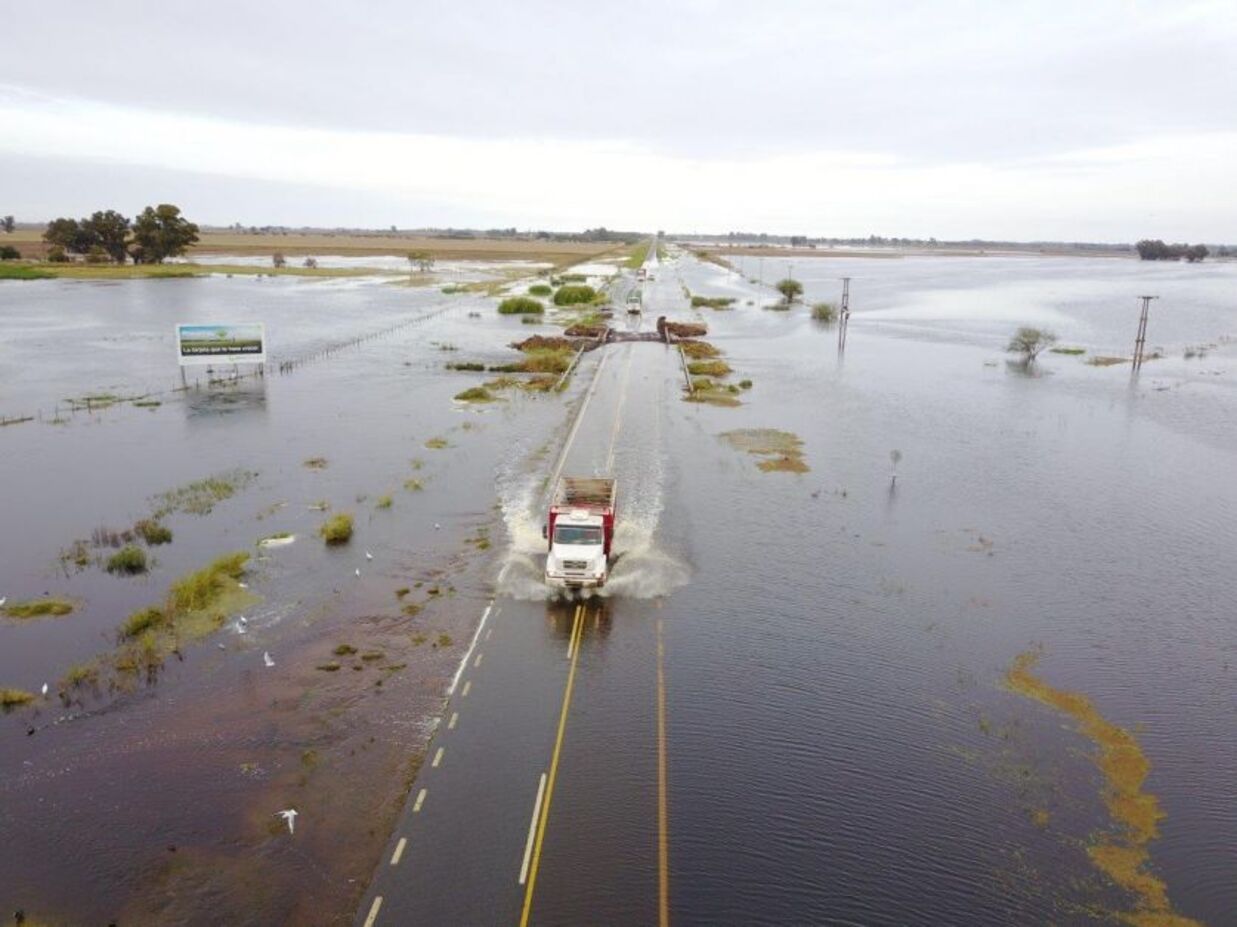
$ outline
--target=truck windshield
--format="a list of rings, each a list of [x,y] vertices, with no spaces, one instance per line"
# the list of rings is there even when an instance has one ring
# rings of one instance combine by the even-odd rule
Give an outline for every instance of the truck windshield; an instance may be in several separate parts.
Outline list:
[[[600,527],[590,526],[577,526],[559,525],[555,527],[554,536],[555,543],[569,545],[600,545],[602,541],[602,532]]]

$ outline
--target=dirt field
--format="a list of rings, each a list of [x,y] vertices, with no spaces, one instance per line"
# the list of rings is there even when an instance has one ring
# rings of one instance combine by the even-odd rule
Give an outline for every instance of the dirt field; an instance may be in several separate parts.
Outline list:
[[[331,254],[351,256],[378,255],[403,255],[416,251],[427,251],[439,260],[528,260],[547,261],[557,265],[574,263],[593,257],[627,250],[630,246],[612,242],[535,241],[512,239],[454,239],[384,233],[252,234],[210,231],[202,234],[199,244],[188,252],[189,257],[196,253],[255,254],[316,255]],[[7,244],[17,248],[24,258],[43,258],[46,252],[41,229],[18,229],[9,235],[0,234],[0,245]]]

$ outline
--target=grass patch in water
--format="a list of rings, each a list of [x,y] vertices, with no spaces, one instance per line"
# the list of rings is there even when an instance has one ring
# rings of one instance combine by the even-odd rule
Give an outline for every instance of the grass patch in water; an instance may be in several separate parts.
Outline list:
[[[539,315],[544,313],[545,307],[540,301],[527,297],[517,296],[505,299],[498,305],[498,313],[506,315]]]
[[[378,509],[383,510],[392,508],[393,504],[393,499],[391,495],[384,495],[379,497],[375,504],[375,508]]]
[[[423,491],[424,487],[422,481],[414,478],[410,478],[404,482],[403,487],[406,491],[415,492]]]
[[[347,643],[341,643],[332,650],[335,656],[349,656],[357,653],[357,648]]]
[[[720,355],[721,351],[711,344],[707,342],[699,340],[685,340],[678,343],[685,356],[691,359],[704,359],[716,357]]]
[[[728,364],[720,360],[701,360],[689,362],[688,371],[692,376],[723,377],[729,375],[732,371]]]
[[[1049,353],[1074,356],[1086,354],[1086,349],[1081,347],[1061,346],[1057,346],[1049,348]]]
[[[155,499],[156,506],[153,517],[157,520],[175,512],[203,515],[209,514],[216,504],[230,498],[254,480],[258,473],[239,469],[208,477],[158,495]]]
[[[532,296],[545,297],[552,295],[553,289],[549,284],[535,284],[528,287],[527,293]]]
[[[108,573],[130,575],[145,573],[148,569],[146,553],[143,549],[133,544],[129,544],[119,550],[107,560],[105,568]]]
[[[450,446],[446,438],[440,437],[435,437],[427,440],[424,446],[429,449],[444,449]]]
[[[691,306],[694,308],[710,308],[716,310],[723,310],[730,309],[736,301],[736,298],[720,297],[707,297],[694,294],[691,298]]]
[[[303,461],[303,466],[309,469],[318,470],[325,469],[328,465],[327,459],[323,457],[312,457]]]
[[[477,386],[462,391],[454,396],[455,401],[483,403],[495,401],[496,397],[484,386]]]
[[[1088,358],[1085,363],[1091,366],[1100,367],[1107,367],[1127,363],[1129,359],[1121,357],[1099,355]]]
[[[472,372],[483,372],[485,369],[485,365],[478,362],[453,362],[445,365],[446,369],[455,371]]]
[[[35,695],[28,691],[12,688],[0,688],[0,708],[7,711],[30,703],[35,700]]]
[[[160,607],[152,606],[133,612],[118,628],[118,636],[122,639],[133,639],[150,630],[154,630],[165,626],[167,622],[167,615]]]
[[[742,429],[723,433],[719,436],[736,449],[762,458],[757,465],[763,472],[782,472],[805,473],[810,469],[803,458],[802,440],[795,434],[774,429]]]
[[[1011,691],[1044,704],[1072,719],[1080,733],[1096,746],[1092,759],[1103,775],[1103,799],[1116,830],[1097,839],[1086,851],[1095,866],[1117,885],[1134,895],[1135,911],[1119,913],[1120,920],[1143,927],[1184,927],[1199,923],[1174,913],[1163,881],[1146,869],[1151,860],[1146,845],[1158,835],[1158,824],[1165,816],[1155,795],[1142,790],[1151,766],[1139,743],[1129,731],[1106,720],[1085,695],[1054,688],[1033,673],[1042,653],[1042,648],[1034,648],[1016,656],[1007,672],[1003,683]]]
[[[135,523],[133,530],[136,535],[141,537],[144,542],[152,547],[173,542],[173,533],[170,529],[153,519],[142,519]]]
[[[327,545],[338,545],[346,543],[350,540],[353,533],[353,516],[348,513],[339,513],[330,518],[319,527],[319,534]]]
[[[317,664],[316,669],[327,672],[338,672],[341,668],[341,663],[334,661],[329,661],[318,665]]]
[[[73,602],[61,597],[50,596],[42,598],[13,603],[0,609],[7,617],[23,619],[46,617],[61,617],[73,613],[75,606]]]

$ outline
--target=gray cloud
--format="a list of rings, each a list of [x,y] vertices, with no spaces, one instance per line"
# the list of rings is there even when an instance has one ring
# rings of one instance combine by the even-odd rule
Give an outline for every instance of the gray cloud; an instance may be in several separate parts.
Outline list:
[[[180,3],[109,0],[76,7],[68,17],[51,16],[35,4],[20,4],[5,15],[9,36],[23,36],[0,59],[0,81],[40,92],[270,124],[433,133],[482,138],[625,139],[675,154],[739,156],[829,148],[886,152],[913,161],[1029,158],[1075,148],[1115,144],[1166,132],[1232,129],[1231,108],[1215,102],[1237,84],[1236,16],[1224,3],[1158,8],[1118,2],[873,4],[869,3],[630,3],[617,7],[555,2],[399,3]]]

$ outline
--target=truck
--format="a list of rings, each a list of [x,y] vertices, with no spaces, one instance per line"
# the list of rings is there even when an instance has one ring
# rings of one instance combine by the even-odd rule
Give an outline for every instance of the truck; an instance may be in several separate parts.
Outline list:
[[[609,576],[616,512],[616,480],[606,477],[561,477],[550,503],[543,535],[549,542],[545,568],[545,580],[548,585],[567,589],[603,587]]]

